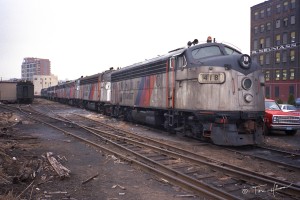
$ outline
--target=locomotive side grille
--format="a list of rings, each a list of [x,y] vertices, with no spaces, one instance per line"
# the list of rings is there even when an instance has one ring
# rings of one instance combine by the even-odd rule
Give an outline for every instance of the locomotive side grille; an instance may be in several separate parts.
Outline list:
[[[160,74],[166,72],[166,64],[167,60],[163,60],[161,61],[155,62],[130,68],[125,70],[117,71],[113,73],[112,72],[111,78],[112,82],[116,82],[118,81],[136,78],[153,75]]]

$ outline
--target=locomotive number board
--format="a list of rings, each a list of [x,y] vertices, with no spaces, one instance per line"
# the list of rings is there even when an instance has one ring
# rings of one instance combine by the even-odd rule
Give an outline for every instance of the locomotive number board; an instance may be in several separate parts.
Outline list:
[[[199,73],[198,80],[199,83],[224,83],[225,81],[225,74],[223,73]]]

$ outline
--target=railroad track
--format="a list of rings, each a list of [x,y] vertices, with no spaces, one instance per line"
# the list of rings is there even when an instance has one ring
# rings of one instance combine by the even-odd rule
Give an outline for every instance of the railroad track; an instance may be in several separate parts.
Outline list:
[[[152,160],[152,164],[158,162],[171,168],[179,171],[179,173],[183,173],[195,176],[194,179],[200,179],[202,182],[207,183],[207,187],[213,187],[212,182],[222,188],[225,184],[228,188],[231,186],[230,191],[224,191],[226,192],[241,193],[243,196],[235,195],[235,197],[245,199],[243,192],[247,191],[247,188],[254,190],[256,186],[252,184],[246,184],[247,180],[257,179],[253,182],[259,184],[264,184],[268,183],[270,187],[275,184],[281,184],[281,188],[288,187],[295,187],[296,190],[300,190],[298,186],[291,183],[268,177],[245,170],[240,169],[236,167],[195,154],[179,148],[173,147],[149,138],[140,136],[130,132],[122,130],[118,130],[113,127],[103,123],[98,122],[90,123],[91,120],[75,114],[73,112],[72,116],[64,117],[64,119],[77,124],[76,122],[80,121],[82,127],[92,131],[96,134],[96,132],[101,132],[101,136],[105,140],[116,144],[115,145],[124,150],[131,152],[136,157],[138,153],[147,158]],[[226,174],[228,174],[235,174],[234,179]],[[240,186],[233,188],[232,185]],[[241,179],[236,177],[244,177]],[[107,131],[103,131],[104,128]],[[107,136],[103,136],[104,133]]]
[[[300,197],[300,189],[298,185],[258,174],[207,158],[182,149],[165,144],[155,140],[109,126],[105,124],[97,122],[90,122],[90,120],[74,114],[66,116],[59,115],[60,119],[52,117],[49,123],[41,120],[41,115],[49,118],[47,115],[31,110],[29,116],[35,120],[39,121],[65,133],[92,145],[110,154],[113,154],[124,160],[144,168],[144,170],[149,171],[175,184],[192,191],[201,196],[211,199],[273,199],[279,198],[290,199],[296,199]],[[76,126],[81,127],[85,132],[72,128]],[[37,114],[37,118],[32,116]],[[61,122],[52,122],[56,120]]]
[[[251,146],[253,147],[237,148],[226,148],[226,150],[245,155],[268,161],[285,167],[294,170],[300,170],[300,154],[295,152],[291,152],[273,148],[261,146]]]

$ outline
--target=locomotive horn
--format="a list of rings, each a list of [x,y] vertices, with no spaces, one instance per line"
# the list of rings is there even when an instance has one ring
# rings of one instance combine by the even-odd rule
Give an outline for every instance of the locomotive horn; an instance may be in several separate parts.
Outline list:
[[[191,42],[195,45],[198,44],[198,40],[196,39],[195,38],[193,42]]]
[[[192,44],[192,43],[190,40],[187,44],[189,48]]]

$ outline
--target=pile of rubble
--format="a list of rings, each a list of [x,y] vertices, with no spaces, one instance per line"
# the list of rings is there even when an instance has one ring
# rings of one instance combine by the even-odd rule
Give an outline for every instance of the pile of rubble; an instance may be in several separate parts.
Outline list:
[[[39,185],[47,183],[55,177],[64,178],[69,177],[70,170],[61,165],[59,161],[64,158],[58,156],[54,157],[53,153],[49,152],[39,156],[29,152],[30,146],[26,146],[26,142],[21,142],[30,139],[36,140],[38,138],[21,136],[16,133],[17,131],[12,127],[20,122],[20,118],[12,113],[4,112],[0,114],[0,199],[13,200],[23,198],[29,194],[33,187],[38,187]]]

